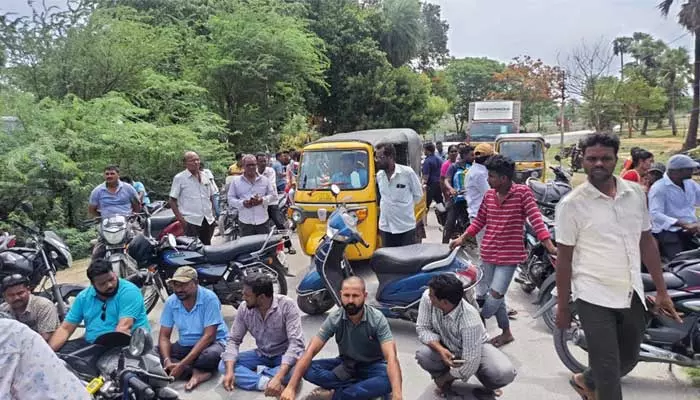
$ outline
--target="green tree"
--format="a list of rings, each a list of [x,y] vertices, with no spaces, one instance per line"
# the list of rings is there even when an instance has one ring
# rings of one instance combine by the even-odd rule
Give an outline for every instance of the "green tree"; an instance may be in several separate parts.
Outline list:
[[[605,76],[589,80],[587,85],[583,88],[582,97],[585,101],[582,104],[580,113],[592,128],[599,131],[610,130],[615,122],[622,122],[622,108],[618,96],[617,90],[620,85],[620,81],[616,78],[611,76]]]
[[[438,67],[446,65],[449,59],[448,40],[448,35],[449,25],[441,16],[441,9],[440,5],[427,2],[421,3],[421,11],[422,23],[424,27],[424,36],[420,47],[418,51],[418,58],[417,65],[418,69],[425,72],[429,71],[433,71]]]
[[[678,15],[678,23],[694,35],[694,58],[693,97],[692,110],[687,134],[683,149],[686,150],[697,146],[697,137],[698,125],[700,114],[700,1],[696,0],[687,0],[681,4],[681,10]],[[668,0],[664,0],[659,4],[659,8],[663,16],[668,16],[674,3],[681,3],[680,1]]]
[[[465,58],[463,59],[455,59],[449,62],[446,69],[447,80],[454,89],[454,99],[451,109],[457,132],[464,132],[464,124],[469,118],[469,103],[475,101],[480,101],[486,99],[489,93],[496,91],[498,87],[493,78],[495,74],[503,71],[505,67],[501,62],[486,58]]]
[[[663,110],[667,98],[662,88],[651,86],[643,76],[639,75],[631,75],[617,87],[616,95],[623,107],[623,113],[628,125],[628,134],[631,139],[633,130],[632,126],[633,122],[640,113],[645,116]]]
[[[613,52],[615,56],[620,55],[620,79],[624,81],[624,68],[625,64],[624,59],[625,54],[629,53],[630,49],[633,39],[629,37],[617,37],[613,42]]]
[[[420,48],[424,41],[425,32],[422,18],[421,7],[419,0],[383,0],[381,4],[382,12],[385,22],[381,28],[380,43],[383,50],[386,54],[391,65],[395,67],[399,67],[406,64],[417,56]]]
[[[679,99],[686,94],[687,87],[690,80],[691,68],[688,51],[684,48],[680,47],[675,49],[668,49],[662,54],[660,62],[660,76],[662,85],[666,91],[667,96],[669,100],[668,109],[668,117],[671,127],[673,135],[677,136],[677,130],[675,114]]]

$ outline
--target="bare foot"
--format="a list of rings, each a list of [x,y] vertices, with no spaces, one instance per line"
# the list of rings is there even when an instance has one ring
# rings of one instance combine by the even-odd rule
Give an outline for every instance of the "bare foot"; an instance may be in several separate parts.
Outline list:
[[[335,391],[321,388],[315,388],[310,394],[305,397],[305,400],[331,400],[333,396],[334,392]]]
[[[212,378],[212,373],[208,372],[201,371],[194,368],[191,379],[186,383],[184,387],[185,391],[191,391],[197,387],[200,384]]]
[[[503,392],[501,389],[490,390],[485,388],[476,388],[472,390],[472,392],[476,398],[481,400],[494,399],[498,397],[502,396]]]
[[[435,394],[441,397],[446,397],[451,388],[452,384],[456,380],[448,371],[442,375],[433,379],[436,385]]]
[[[493,338],[490,342],[494,347],[499,348],[505,345],[514,341],[514,337],[509,333],[501,333],[503,334],[497,336]]]

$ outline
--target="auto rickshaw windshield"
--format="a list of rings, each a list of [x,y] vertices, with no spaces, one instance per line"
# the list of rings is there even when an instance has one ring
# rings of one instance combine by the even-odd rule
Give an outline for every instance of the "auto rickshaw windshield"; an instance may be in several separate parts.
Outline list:
[[[500,143],[499,153],[509,157],[514,161],[519,162],[521,161],[526,162],[536,162],[544,160],[543,148],[541,142],[537,141],[522,141],[505,141]]]
[[[301,162],[298,182],[300,190],[329,190],[332,184],[337,184],[342,191],[363,189],[367,186],[369,169],[367,152],[363,150],[331,150],[325,149],[321,151],[305,151]]]

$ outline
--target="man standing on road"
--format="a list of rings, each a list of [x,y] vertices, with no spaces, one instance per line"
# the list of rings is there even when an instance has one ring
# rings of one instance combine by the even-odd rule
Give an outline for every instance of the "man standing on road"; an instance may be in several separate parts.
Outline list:
[[[276,180],[273,182],[275,186],[278,193],[284,191],[286,186],[287,178],[286,170],[290,163],[290,158],[289,151],[284,150],[276,154],[275,160],[272,164],[272,167],[276,174]]]
[[[693,248],[692,240],[694,235],[700,232],[700,225],[694,209],[700,205],[700,185],[692,179],[693,172],[700,164],[686,155],[673,155],[668,161],[666,173],[660,181],[656,182],[650,190],[648,196],[652,227],[652,232],[658,241],[663,256],[669,260],[673,258],[679,253]]]
[[[475,147],[473,161],[465,182],[467,208],[469,220],[473,221],[476,217],[483,201],[485,194],[489,190],[488,175],[488,171],[485,166],[486,160],[494,154],[494,150],[490,143],[480,143]],[[481,246],[484,234],[483,229],[476,237],[478,245]],[[485,291],[480,295],[485,296]]]
[[[276,182],[276,174],[274,170],[267,165],[267,156],[261,152],[256,154],[257,169],[258,174],[264,176],[271,182]],[[286,230],[285,219],[280,210],[278,204],[279,198],[276,201],[268,205],[267,211],[270,218],[278,230]],[[285,246],[288,250],[289,254],[296,254],[296,251],[293,249],[291,240],[287,237],[285,241]],[[284,192],[278,195],[286,195]]]
[[[291,379],[281,396],[281,400],[294,400],[298,386],[302,378],[318,386],[305,400],[357,399],[367,400],[385,396],[391,393],[392,400],[402,400],[402,377],[395,343],[388,322],[380,310],[365,304],[367,293],[364,281],[358,277],[349,277],[342,284],[341,296],[343,307],[330,314],[323,323],[318,334],[313,338],[297,364]],[[335,335],[340,357],[311,361],[322,350],[328,340]]]
[[[92,285],[81,291],[76,298],[63,322],[49,340],[49,344],[54,351],[59,351],[63,353],[71,353],[92,344],[99,336],[112,332],[120,332],[130,335],[138,328],[142,327],[150,331],[150,326],[148,320],[143,297],[139,288],[127,280],[119,278],[113,271],[110,263],[103,259],[92,260],[87,270],[87,276]],[[83,338],[68,340],[81,322],[84,322],[85,333]]]
[[[419,366],[429,372],[436,384],[439,395],[446,395],[456,378],[466,382],[474,374],[484,386],[487,395],[502,395],[500,389],[513,381],[516,375],[516,371],[508,357],[488,342],[488,336],[478,311],[463,298],[464,291],[462,282],[452,274],[441,274],[432,278],[420,302],[416,326],[419,339],[423,344],[415,353]]]
[[[426,157],[422,164],[423,182],[424,186],[426,189],[426,206],[428,209],[434,200],[436,204],[443,204],[442,192],[440,186],[440,172],[443,161],[440,157],[436,155],[435,146],[431,143],[426,143],[424,146],[424,154]]]
[[[375,163],[378,170],[376,177],[380,195],[380,207],[379,228],[383,247],[393,247],[410,245],[416,243],[416,223],[414,207],[422,198],[423,193],[420,181],[414,170],[410,167],[402,165],[396,163],[396,150],[392,144],[380,143],[375,150]]]
[[[228,195],[228,201],[229,207],[235,207],[239,212],[238,216],[240,228],[241,236],[248,236],[258,234],[269,234],[269,223],[268,206],[276,203],[277,197],[274,182],[270,181],[267,177],[258,173],[258,166],[256,158],[252,155],[245,155],[242,160],[244,171],[243,175],[235,177],[229,188]]]
[[[466,145],[458,147],[459,155],[459,159],[448,168],[446,173],[445,184],[446,189],[449,194],[452,203],[448,210],[443,235],[443,243],[448,243],[456,233],[456,222],[467,216],[467,212],[466,193],[461,193],[465,188],[466,178],[473,161],[473,147]]]
[[[658,248],[650,231],[651,225],[644,192],[641,186],[621,179],[613,174],[618,159],[619,137],[610,134],[594,133],[581,140],[584,167],[589,181],[577,187],[558,204],[556,212],[556,239],[559,246],[556,273],[558,295],[557,326],[561,329],[569,329],[571,320],[569,301],[572,294],[586,339],[590,367],[582,374],[575,374],[569,382],[584,399],[622,400],[620,377],[630,372],[636,365],[645,327],[645,299],[640,270],[641,261],[647,267],[656,286],[656,303],[664,314],[679,320],[663,279]]]
[[[513,341],[505,299],[506,293],[518,265],[526,259],[527,255],[524,248],[523,235],[526,219],[528,219],[539,239],[550,253],[556,253],[556,249],[550,239],[550,235],[543,221],[533,195],[528,186],[511,182],[515,172],[515,163],[507,157],[500,155],[493,155],[486,163],[489,184],[491,188],[487,191],[477,216],[462,236],[450,243],[451,248],[462,245],[467,236],[475,237],[482,229],[486,229],[480,248],[482,262],[481,267],[484,273],[483,282],[487,293],[477,293],[477,301],[483,301],[481,315],[485,319],[495,316],[502,333],[490,342],[496,347],[500,347]]]
[[[19,274],[13,274],[4,278],[2,282],[2,292],[5,302],[0,307],[0,311],[9,314],[15,319],[30,327],[31,329],[39,334],[48,342],[52,335],[57,329],[60,323],[56,307],[49,299],[32,294],[29,285],[29,279]]]
[[[185,391],[191,391],[200,384],[210,379],[217,368],[226,338],[226,329],[221,310],[221,303],[212,291],[198,285],[197,271],[191,267],[179,267],[168,282],[174,292],[166,301],[161,315],[159,336],[157,349],[166,372],[175,378],[189,379],[185,386]],[[178,342],[170,343],[171,336],[174,326],[178,332]]]
[[[216,190],[210,179],[200,170],[200,158],[196,152],[189,151],[184,154],[183,159],[186,169],[175,176],[171,186],[169,203],[172,210],[177,219],[183,227],[185,235],[189,236],[198,237],[203,244],[210,245],[214,229],[215,214],[214,197]]]
[[[290,378],[292,369],[304,350],[304,341],[301,320],[301,314],[294,300],[284,295],[274,295],[272,279],[268,275],[259,274],[246,277],[243,286],[243,302],[239,307],[229,335],[226,350],[222,355],[219,369],[224,376],[223,385],[226,390],[233,391],[234,385],[246,390],[264,391],[267,396],[279,396]],[[251,333],[256,343],[257,349],[239,353],[239,347],[247,331]]]
[[[89,215],[95,217],[108,217],[116,215],[129,215],[140,212],[141,208],[138,195],[135,189],[131,185],[121,181],[119,175],[119,167],[111,165],[104,168],[104,176],[105,182],[94,188],[90,196],[88,210]]]

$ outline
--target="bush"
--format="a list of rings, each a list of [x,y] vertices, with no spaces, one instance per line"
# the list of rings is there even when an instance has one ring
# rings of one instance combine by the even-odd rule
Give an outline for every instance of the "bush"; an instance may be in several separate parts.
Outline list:
[[[56,233],[65,241],[69,248],[74,261],[83,258],[89,257],[91,253],[91,248],[90,241],[98,237],[96,229],[90,229],[86,231],[81,231],[74,228],[63,228],[57,230]]]

